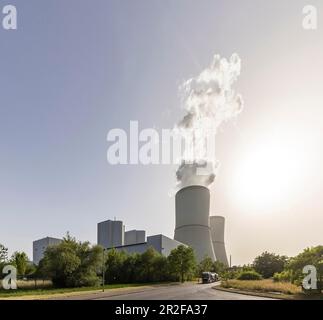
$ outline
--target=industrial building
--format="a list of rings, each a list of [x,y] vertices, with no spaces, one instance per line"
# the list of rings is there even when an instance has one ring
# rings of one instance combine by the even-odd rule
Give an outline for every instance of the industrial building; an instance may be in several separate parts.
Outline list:
[[[131,245],[135,244],[142,243],[146,242],[146,232],[143,230],[132,230],[125,232],[124,240],[125,238],[124,244],[127,245]]]
[[[119,251],[124,251],[128,253],[144,253],[149,247],[153,247],[156,251],[165,256],[169,256],[170,252],[182,243],[167,237],[161,234],[146,237],[146,232],[142,230],[131,230],[126,232],[122,221],[116,221],[108,220],[98,224],[98,244],[102,246],[107,249],[114,248]]]
[[[207,256],[215,262],[215,256],[212,243],[209,218],[210,198],[210,194],[209,189],[203,186],[198,186],[197,185],[183,188],[177,192],[175,199],[176,213],[176,219],[174,239],[190,246],[194,249],[197,260],[200,261]]]
[[[63,240],[61,239],[49,237],[46,237],[35,241],[33,241],[33,263],[37,265],[39,264],[40,260],[44,257],[44,253],[48,246],[60,244],[59,243]]]
[[[126,245],[119,247],[114,248],[119,251],[124,251],[130,254],[133,253],[143,253],[150,247],[154,248],[157,252],[167,257],[173,249],[177,248],[177,247],[183,243],[181,243],[177,241],[167,237],[161,234],[157,235],[147,237],[147,241],[143,243],[132,244],[130,245]]]
[[[228,263],[225,249],[224,238],[224,217],[215,216],[210,218],[209,212],[210,210],[210,192],[207,187],[199,185],[194,185],[183,188],[177,192],[175,199],[175,206],[176,218],[174,239],[180,242],[190,246],[194,249],[197,260],[200,261],[207,256],[211,258],[213,261],[217,260],[228,266]]]
[[[97,224],[97,243],[107,249],[114,248],[119,251],[124,251],[130,253],[144,253],[149,247],[153,247],[156,251],[165,256],[168,256],[172,250],[182,244],[193,247],[198,262],[206,257],[210,257],[214,261],[219,261],[228,267],[228,261],[225,246],[224,238],[225,218],[221,216],[210,216],[210,192],[207,187],[199,185],[193,185],[181,189],[176,193],[175,202],[175,209],[176,213],[174,239],[168,237],[161,234],[146,237],[146,232],[143,230],[133,230],[125,231],[125,226],[121,220],[107,220]],[[63,240],[51,237],[47,237],[33,242],[33,263],[37,265],[43,257],[45,251],[48,246],[58,244]]]
[[[109,248],[122,246],[126,243],[124,242],[125,236],[125,227],[122,221],[110,220],[109,220],[98,223],[97,239],[97,243],[101,245],[105,248]]]
[[[210,222],[211,234],[214,252],[215,254],[216,260],[222,263],[227,267],[229,266],[225,246],[224,238],[225,222],[225,218],[221,216],[211,216],[210,218]]]

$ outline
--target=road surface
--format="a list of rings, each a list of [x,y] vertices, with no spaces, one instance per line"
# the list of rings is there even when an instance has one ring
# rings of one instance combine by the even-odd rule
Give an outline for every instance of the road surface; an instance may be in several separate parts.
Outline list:
[[[271,300],[271,299],[228,292],[220,291],[211,288],[215,286],[215,283],[209,284],[186,283],[181,285],[162,285],[139,288],[132,288],[124,290],[115,291],[109,290],[105,292],[99,292],[58,298],[55,299],[74,300]]]

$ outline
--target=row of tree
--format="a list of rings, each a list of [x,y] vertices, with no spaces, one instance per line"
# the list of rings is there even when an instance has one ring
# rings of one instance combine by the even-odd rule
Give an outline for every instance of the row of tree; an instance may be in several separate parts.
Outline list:
[[[128,254],[123,251],[118,251],[115,249],[105,250],[100,246],[92,246],[87,242],[79,242],[68,235],[60,244],[48,247],[45,252],[44,257],[40,262],[36,272],[38,277],[46,278],[50,278],[56,287],[69,287],[92,286],[98,285],[102,280],[104,271],[105,284],[120,283],[160,282],[165,281],[184,281],[192,278],[196,269],[196,264],[193,249],[182,245],[173,250],[167,258],[160,254],[151,247],[145,252],[141,254]]]
[[[272,278],[274,281],[289,282],[301,286],[303,280],[305,276],[303,272],[304,267],[310,265],[315,267],[317,272],[317,286],[320,293],[323,289],[323,246],[315,246],[317,247],[307,248],[301,253],[294,257],[289,258],[286,256],[277,255],[273,253],[265,252],[255,258],[251,265],[245,265],[241,267],[234,267],[227,270],[222,274],[223,278],[231,279],[250,280],[255,280]]]
[[[17,252],[19,251],[14,252],[10,258],[8,258],[8,249],[4,245],[0,244],[0,278],[3,276],[1,270],[2,272],[3,267],[8,264],[13,265],[17,268],[17,273],[21,276],[23,277],[27,274],[31,274],[35,272],[36,268],[29,261],[27,254],[24,252]]]
[[[181,245],[172,251],[167,258],[159,253],[151,247],[141,254],[136,253],[132,254],[128,254],[123,251],[118,251],[114,249],[108,250],[106,254],[105,271],[105,278],[107,283],[129,283],[175,281],[182,281],[193,279],[196,265],[193,249]]]
[[[9,264],[16,266],[18,275],[24,277],[42,279],[51,279],[55,287],[70,287],[93,286],[97,285],[102,282],[103,271],[106,283],[162,282],[163,281],[184,281],[193,278],[197,269],[194,253],[192,248],[182,245],[172,251],[170,255],[166,258],[152,248],[141,254],[128,254],[123,251],[120,252],[114,249],[106,251],[102,247],[97,245],[91,246],[89,242],[79,242],[68,234],[60,244],[48,247],[45,252],[43,258],[37,267],[29,263],[27,255],[23,252],[15,252],[9,260],[8,257],[8,249],[0,244],[0,267]]]
[[[132,283],[174,281],[183,281],[192,279],[200,276],[201,272],[206,271],[217,272],[223,279],[251,279],[272,278],[277,281],[288,281],[300,285],[304,277],[303,268],[307,265],[313,265],[317,268],[319,290],[322,290],[323,266],[323,245],[306,249],[296,257],[290,258],[272,253],[265,252],[255,258],[252,264],[239,267],[226,268],[222,263],[212,261],[208,256],[197,265],[192,248],[182,245],[173,250],[167,258],[151,248],[141,254],[130,254],[115,249],[105,250],[100,246],[91,246],[89,242],[79,242],[68,234],[60,244],[48,247],[38,266],[31,265],[25,252],[16,252],[8,259],[8,249],[0,244],[0,268],[7,264],[16,266],[18,275],[42,279],[51,279],[55,286],[60,287],[92,286],[100,284],[104,274],[105,282],[110,284],[115,283]]]

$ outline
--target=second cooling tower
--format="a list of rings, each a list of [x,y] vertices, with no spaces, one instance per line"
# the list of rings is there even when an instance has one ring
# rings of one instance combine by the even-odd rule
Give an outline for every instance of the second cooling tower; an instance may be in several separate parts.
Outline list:
[[[214,262],[215,256],[212,243],[210,226],[209,221],[210,197],[210,192],[207,187],[195,185],[197,186],[192,186],[186,187],[178,191],[176,195],[176,223],[174,239],[190,246],[194,249],[198,261],[200,261],[207,256],[211,258]]]
[[[225,222],[225,218],[221,216],[211,216],[210,219],[211,234],[212,238],[214,252],[216,257],[216,260],[222,263],[227,267],[229,266],[226,252],[224,238]]]

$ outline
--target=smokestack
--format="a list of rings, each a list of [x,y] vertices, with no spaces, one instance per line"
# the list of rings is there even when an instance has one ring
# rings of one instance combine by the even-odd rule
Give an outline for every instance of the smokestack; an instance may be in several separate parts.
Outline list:
[[[213,247],[216,259],[218,261],[222,262],[225,266],[229,266],[225,247],[224,238],[225,222],[225,218],[221,216],[211,216],[210,218],[211,238],[212,236]]]
[[[209,222],[210,192],[208,188],[203,186],[196,185],[192,186],[186,187],[177,192],[176,197],[176,223],[174,239],[187,245],[192,247],[194,249],[197,260],[200,261],[207,256],[215,262],[215,257],[212,244],[211,233]]]

